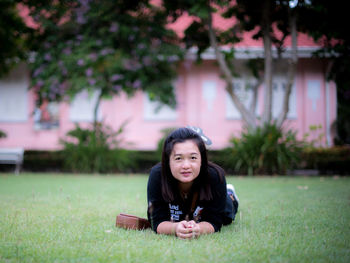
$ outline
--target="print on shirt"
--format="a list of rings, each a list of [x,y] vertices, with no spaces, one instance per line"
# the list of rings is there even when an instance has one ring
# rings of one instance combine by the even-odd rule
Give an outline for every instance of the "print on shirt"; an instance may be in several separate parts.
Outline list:
[[[179,205],[173,205],[169,203],[170,215],[170,220],[173,221],[179,221],[180,219],[180,215],[184,214],[183,213],[180,209],[179,211]]]
[[[194,212],[193,215],[193,217],[194,221],[199,222],[201,219],[201,215],[203,208],[204,207],[197,206],[197,207]]]

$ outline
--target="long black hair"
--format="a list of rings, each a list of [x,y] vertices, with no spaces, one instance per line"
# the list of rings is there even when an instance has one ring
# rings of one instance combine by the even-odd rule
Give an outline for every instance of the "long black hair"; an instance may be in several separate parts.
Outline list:
[[[170,156],[172,152],[173,148],[176,143],[184,142],[188,140],[192,140],[197,146],[199,150],[201,157],[201,163],[200,172],[198,176],[194,181],[192,188],[199,193],[199,200],[211,200],[213,196],[211,191],[209,173],[208,169],[211,167],[215,169],[221,180],[224,175],[224,170],[219,166],[215,164],[208,161],[207,150],[203,141],[201,137],[194,131],[188,128],[179,128],[174,131],[168,135],[164,142],[162,154],[161,168],[162,166],[161,175],[162,195],[164,199],[168,202],[174,201],[174,200],[178,194],[178,182],[173,176],[171,172],[170,165]]]

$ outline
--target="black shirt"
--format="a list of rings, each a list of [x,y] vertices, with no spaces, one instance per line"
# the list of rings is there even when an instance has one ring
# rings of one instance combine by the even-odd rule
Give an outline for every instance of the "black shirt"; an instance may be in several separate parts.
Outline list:
[[[217,171],[212,167],[208,167],[209,176],[210,180],[209,180],[213,198],[209,201],[196,199],[194,208],[192,209],[193,194],[188,196],[188,198],[177,198],[171,203],[165,201],[162,196],[161,185],[161,164],[158,164],[153,167],[150,173],[147,189],[147,196],[149,208],[148,211],[148,218],[151,223],[153,231],[156,231],[158,226],[161,222],[168,221],[178,222],[184,220],[191,220],[193,219],[199,222],[205,221],[213,225],[215,232],[220,231],[223,221],[227,194],[225,177],[219,175]]]

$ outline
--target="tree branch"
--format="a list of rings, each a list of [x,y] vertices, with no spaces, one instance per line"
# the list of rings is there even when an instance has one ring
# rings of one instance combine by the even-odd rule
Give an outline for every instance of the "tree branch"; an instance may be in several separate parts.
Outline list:
[[[252,115],[255,115],[256,111],[257,102],[258,96],[258,91],[259,85],[260,87],[263,82],[263,78],[261,77],[260,76],[257,80],[257,83],[252,87],[253,91],[253,96],[250,107],[250,111]]]
[[[233,76],[229,68],[226,63],[225,59],[222,53],[220,52],[216,38],[212,25],[212,16],[210,8],[210,5],[208,5],[208,16],[207,23],[208,27],[210,44],[214,50],[219,67],[223,74],[227,84],[226,90],[230,96],[237,108],[241,114],[244,121],[248,126],[254,129],[256,128],[256,120],[255,115],[253,115],[248,111],[244,105],[237,96],[234,91],[233,80]]]
[[[287,114],[289,110],[289,99],[291,92],[291,90],[293,85],[296,72],[296,68],[298,60],[297,39],[296,18],[296,16],[294,12],[288,8],[289,14],[289,21],[291,30],[292,44],[292,52],[291,57],[288,61],[288,73],[286,89],[284,94],[283,103],[283,107],[279,115],[276,123],[277,127],[281,127],[287,116]]]
[[[272,46],[270,32],[271,25],[270,14],[270,7],[271,5],[270,0],[266,0],[263,10],[263,19],[262,23],[263,39],[264,44],[265,62],[265,80],[264,109],[263,115],[262,117],[263,123],[270,123],[272,116]]]

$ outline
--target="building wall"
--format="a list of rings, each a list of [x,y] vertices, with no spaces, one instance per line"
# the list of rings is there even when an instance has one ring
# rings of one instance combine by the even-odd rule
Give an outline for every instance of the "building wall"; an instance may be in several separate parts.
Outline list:
[[[232,135],[238,136],[242,129],[242,122],[227,96],[225,89],[225,82],[220,78],[217,66],[214,61],[206,61],[200,65],[185,63],[179,70],[179,76],[175,82],[177,98],[177,110],[163,109],[157,114],[152,112],[153,104],[148,101],[146,95],[140,92],[133,97],[129,99],[123,94],[102,102],[98,118],[116,130],[126,121],[125,132],[122,134],[124,147],[136,149],[155,149],[158,141],[162,135],[161,130],[165,128],[192,125],[201,127],[205,133],[213,142],[212,149],[218,149],[228,146],[228,142]],[[67,132],[74,127],[76,121],[85,127],[91,123],[93,104],[85,102],[94,99],[83,94],[73,102],[64,102],[53,108],[57,118],[50,129],[39,122],[35,105],[35,95],[31,90],[27,90],[29,83],[28,73],[25,66],[21,65],[8,77],[0,81],[0,129],[8,134],[6,139],[0,139],[0,147],[23,147],[27,149],[56,150],[60,148],[59,139],[64,137]],[[316,139],[320,134],[324,135],[321,142],[325,145],[332,143],[331,132],[331,126],[336,118],[336,89],[334,83],[327,83],[325,79],[325,65],[322,61],[314,59],[300,59],[298,66],[289,118],[285,125],[298,131],[299,138],[303,137],[306,133],[310,133],[310,139]],[[257,113],[261,114],[263,106],[263,98],[264,86],[259,88]],[[242,87],[251,80],[248,73],[242,70],[243,74],[237,81]],[[276,71],[275,81],[282,83],[285,69],[282,65]],[[276,109],[281,106],[281,98],[275,98],[275,105]],[[310,125],[319,126],[318,130],[310,132]],[[277,92],[280,86],[276,86]]]

